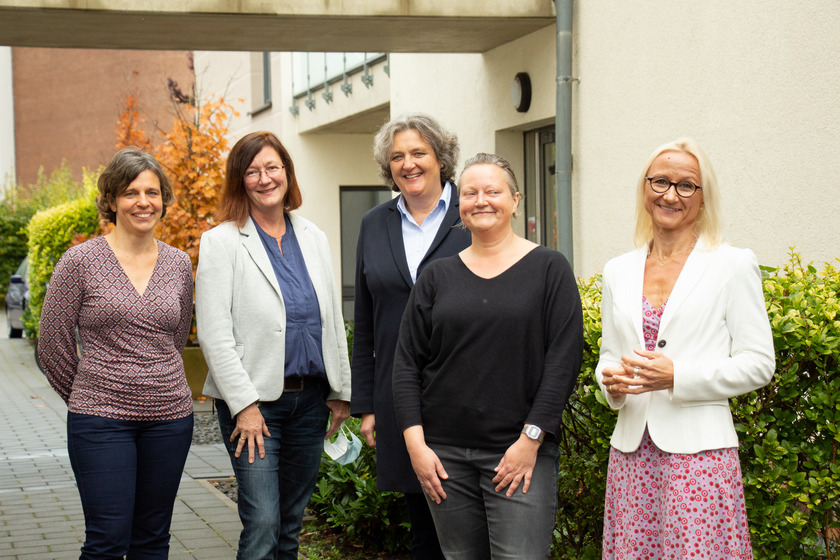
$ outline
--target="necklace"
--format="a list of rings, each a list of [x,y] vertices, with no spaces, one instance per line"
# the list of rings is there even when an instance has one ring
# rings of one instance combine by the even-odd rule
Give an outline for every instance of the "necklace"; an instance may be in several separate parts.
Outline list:
[[[680,252],[671,254],[666,257],[662,258],[653,255],[652,250],[652,246],[650,247],[648,252],[648,256],[653,258],[658,261],[659,267],[663,268],[668,260],[675,255],[690,254],[694,248],[696,243],[696,237],[687,251]]]

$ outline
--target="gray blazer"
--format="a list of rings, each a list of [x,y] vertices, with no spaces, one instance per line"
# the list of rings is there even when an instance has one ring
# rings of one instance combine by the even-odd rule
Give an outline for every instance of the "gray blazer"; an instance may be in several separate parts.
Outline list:
[[[203,390],[206,395],[224,400],[234,415],[255,401],[274,401],[282,395],[284,383],[284,354],[286,317],[283,297],[268,256],[250,216],[241,229],[231,222],[226,222],[204,233],[201,239],[196,280],[196,310],[198,339],[210,370]],[[330,389],[328,398],[349,401],[351,394],[350,370],[340,298],[335,282],[327,238],[312,222],[289,213],[319,304],[322,328],[322,352]]]

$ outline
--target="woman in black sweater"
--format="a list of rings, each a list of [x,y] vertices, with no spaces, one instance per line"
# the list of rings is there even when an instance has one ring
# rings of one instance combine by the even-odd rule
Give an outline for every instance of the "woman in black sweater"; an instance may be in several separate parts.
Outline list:
[[[556,504],[557,461],[561,414],[577,379],[582,357],[582,313],[578,291],[571,267],[560,253],[535,244],[515,234],[510,224],[521,197],[510,165],[498,155],[479,154],[467,162],[459,183],[460,217],[472,234],[472,244],[458,255],[432,262],[418,279],[402,321],[394,369],[394,393],[397,415],[414,469],[429,502],[443,551],[447,559],[499,558],[540,559],[549,557]]]

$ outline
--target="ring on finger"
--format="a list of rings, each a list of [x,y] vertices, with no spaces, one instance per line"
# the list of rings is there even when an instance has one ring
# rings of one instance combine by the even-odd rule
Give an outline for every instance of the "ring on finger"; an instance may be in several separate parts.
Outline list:
[[[634,376],[638,376],[639,370],[640,372],[640,368],[639,366],[635,366],[633,370],[633,374]]]

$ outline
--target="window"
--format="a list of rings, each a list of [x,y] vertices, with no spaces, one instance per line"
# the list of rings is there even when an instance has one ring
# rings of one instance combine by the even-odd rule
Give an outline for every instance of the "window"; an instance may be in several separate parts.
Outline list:
[[[556,159],[554,126],[525,132],[525,184],[524,188],[525,200],[526,234],[527,239],[554,249],[558,249],[556,194],[555,187],[555,163]]]
[[[248,116],[254,116],[272,107],[271,94],[271,52],[263,52],[261,53],[251,53],[251,90],[252,108]]]
[[[392,198],[393,192],[386,187],[379,186],[375,187],[340,187],[341,237],[342,303],[342,312],[346,320],[352,320],[354,311],[355,265],[357,242],[362,219],[364,214],[370,209]]]

